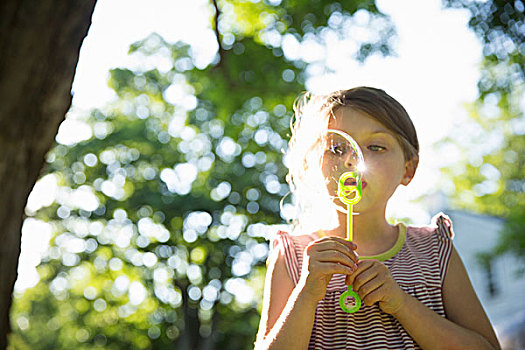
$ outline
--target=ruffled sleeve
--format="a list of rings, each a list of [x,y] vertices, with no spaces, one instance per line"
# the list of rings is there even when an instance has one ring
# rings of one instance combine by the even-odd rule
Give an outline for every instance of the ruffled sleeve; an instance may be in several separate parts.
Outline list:
[[[285,259],[285,263],[288,273],[292,279],[295,286],[299,280],[299,263],[298,259],[296,255],[296,251],[294,241],[289,233],[279,230],[270,236],[270,248],[272,252],[278,248]]]
[[[443,285],[453,247],[452,241],[454,237],[452,222],[448,216],[442,213],[438,213],[432,220],[436,228],[435,233],[439,242],[439,265],[441,285]]]

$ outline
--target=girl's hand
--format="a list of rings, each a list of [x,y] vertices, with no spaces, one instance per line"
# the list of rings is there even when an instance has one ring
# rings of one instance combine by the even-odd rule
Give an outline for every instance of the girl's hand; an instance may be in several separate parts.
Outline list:
[[[376,303],[379,303],[379,307],[386,313],[393,315],[401,309],[404,303],[406,295],[393,278],[388,269],[384,264],[377,260],[373,259],[359,261],[357,271],[346,278],[346,284],[352,285],[353,289],[360,297],[364,305],[371,306]]]
[[[305,249],[303,259],[301,275],[299,283],[304,289],[309,294],[316,300],[319,301],[323,299],[326,293],[326,289],[329,282],[334,274],[343,274],[350,275],[357,270],[358,258],[354,250],[358,247],[353,243],[338,237],[324,237],[310,243]]]

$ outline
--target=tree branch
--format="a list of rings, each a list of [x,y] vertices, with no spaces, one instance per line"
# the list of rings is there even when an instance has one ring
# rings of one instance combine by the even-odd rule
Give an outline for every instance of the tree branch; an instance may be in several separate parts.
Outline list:
[[[214,30],[218,45],[219,62],[217,66],[221,65],[222,62],[225,56],[225,54],[224,56],[225,51],[222,45],[221,36],[218,26],[219,26],[219,17],[221,13],[218,5],[217,0],[212,0],[212,6],[213,4],[215,10],[214,23]]]

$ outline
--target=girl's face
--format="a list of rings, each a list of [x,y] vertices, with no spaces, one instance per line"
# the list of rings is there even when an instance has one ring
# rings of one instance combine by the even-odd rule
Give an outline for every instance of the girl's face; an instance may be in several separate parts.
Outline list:
[[[362,180],[362,198],[354,207],[355,212],[365,213],[371,210],[384,210],[388,200],[392,195],[399,184],[407,185],[411,180],[415,172],[414,163],[405,161],[402,149],[393,133],[379,122],[363,112],[347,107],[339,107],[334,113],[335,118],[330,118],[328,128],[340,130],[350,135],[358,144],[363,152],[365,167]],[[333,174],[334,168],[339,168],[338,172],[355,170],[355,158],[350,151],[342,155],[340,160],[335,159],[333,153],[331,157],[324,156],[322,166],[323,176],[327,179],[337,178],[342,174]],[[327,185],[329,194],[337,193],[337,181],[330,180]],[[337,161],[339,165],[333,164]]]

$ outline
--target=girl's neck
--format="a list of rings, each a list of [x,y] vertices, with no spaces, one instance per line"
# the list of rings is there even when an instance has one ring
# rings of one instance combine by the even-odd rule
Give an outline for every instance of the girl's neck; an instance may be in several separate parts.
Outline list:
[[[392,226],[386,221],[384,213],[376,212],[371,212],[367,213],[363,213],[353,216],[353,235],[352,240],[357,246],[357,250],[358,254],[363,256],[376,255],[384,252],[391,248],[395,243],[397,239],[398,230],[396,226]],[[331,230],[325,230],[324,234],[332,236],[336,236],[347,239],[347,219],[346,214],[338,213],[339,222],[339,226]]]

